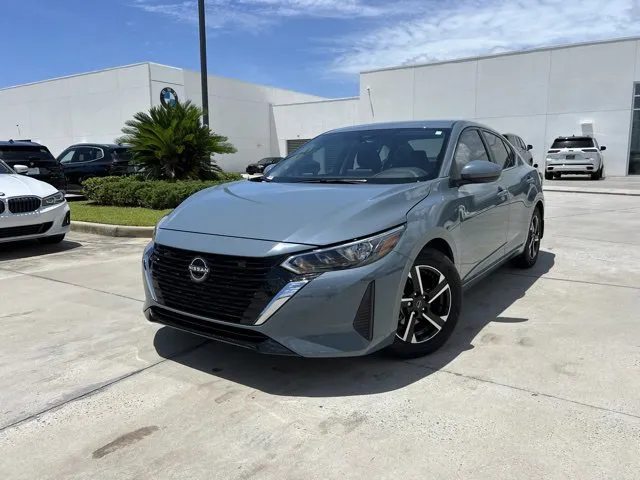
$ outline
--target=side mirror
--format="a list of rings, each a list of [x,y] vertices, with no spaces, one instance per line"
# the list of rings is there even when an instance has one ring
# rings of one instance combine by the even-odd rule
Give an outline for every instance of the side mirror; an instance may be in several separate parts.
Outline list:
[[[499,179],[503,169],[497,164],[484,160],[476,160],[470,162],[464,166],[461,172],[461,179],[458,183],[459,186],[466,184],[487,183],[493,182]]]
[[[533,148],[533,145],[529,144],[528,143],[527,148],[528,151],[533,150],[534,146]]]
[[[605,151],[607,148],[606,146],[601,146],[600,149],[601,151]]]
[[[26,174],[28,171],[29,169],[30,168],[24,165],[15,165],[13,168],[14,171],[18,174]]]
[[[270,164],[266,166],[263,171],[263,176],[266,176],[274,167],[275,169],[276,164]]]

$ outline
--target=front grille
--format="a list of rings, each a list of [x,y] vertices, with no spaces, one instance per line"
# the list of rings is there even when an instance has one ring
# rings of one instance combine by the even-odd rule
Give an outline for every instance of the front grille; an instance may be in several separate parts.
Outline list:
[[[152,282],[159,303],[184,312],[226,322],[245,324],[253,324],[272,298],[292,279],[293,275],[279,266],[284,260],[283,256],[261,258],[232,256],[200,253],[161,245],[155,245],[150,264]],[[208,279],[200,283],[193,282],[188,267],[196,256],[204,259],[209,269]]]
[[[12,198],[8,200],[8,206],[10,211],[15,214],[24,213],[28,213],[33,212],[39,209],[41,205],[41,199],[37,197],[18,197],[16,198]]]
[[[49,230],[53,226],[53,222],[44,223],[24,226],[0,228],[0,238],[9,238],[25,236],[30,235],[34,235],[44,233]]]

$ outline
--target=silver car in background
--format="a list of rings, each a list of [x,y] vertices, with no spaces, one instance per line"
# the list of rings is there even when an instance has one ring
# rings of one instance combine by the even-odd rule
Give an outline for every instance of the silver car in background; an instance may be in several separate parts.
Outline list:
[[[539,176],[500,134],[482,125],[464,121],[418,121],[349,127],[319,135],[258,178],[213,187],[193,195],[160,222],[142,257],[147,320],[265,353],[317,357],[359,356],[385,348],[404,358],[425,355],[439,349],[452,334],[462,307],[462,291],[509,260],[526,269],[536,264],[544,228],[544,200]]]
[[[511,133],[507,133],[503,135],[518,151],[527,164],[532,165],[534,164],[532,155],[533,145],[525,143],[523,139],[518,135]]]
[[[594,137],[586,136],[574,136],[567,137],[557,137],[548,151],[545,163],[545,179],[550,180],[556,178],[560,178],[562,174],[589,174],[593,180],[600,180],[604,175],[604,160],[602,152],[606,150],[606,146],[599,146],[597,141]]]

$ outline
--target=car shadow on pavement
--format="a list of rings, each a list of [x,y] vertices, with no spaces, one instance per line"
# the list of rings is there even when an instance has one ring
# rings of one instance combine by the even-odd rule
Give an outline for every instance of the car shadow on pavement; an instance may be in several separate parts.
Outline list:
[[[42,244],[35,240],[27,240],[29,241],[13,242],[0,244],[0,262],[4,260],[15,260],[33,257],[39,257],[71,250],[83,246],[79,243],[74,241],[63,241],[57,244],[50,245]]]
[[[537,265],[532,270],[518,270],[506,267],[499,270],[465,293],[463,312],[455,331],[445,346],[431,356],[410,360],[398,360],[382,352],[365,357],[329,359],[311,359],[262,355],[236,347],[210,341],[198,348],[201,338],[166,327],[162,328],[155,334],[154,345],[159,355],[180,364],[269,394],[283,396],[330,397],[373,394],[392,391],[410,385],[447,366],[459,356],[475,348],[475,344],[481,345],[491,343],[497,339],[491,333],[481,334],[483,329],[492,322],[516,325],[527,322],[527,318],[513,318],[503,314],[515,302],[524,296],[540,277],[550,271],[554,264],[555,254],[541,251]],[[175,355],[180,351],[188,353]]]

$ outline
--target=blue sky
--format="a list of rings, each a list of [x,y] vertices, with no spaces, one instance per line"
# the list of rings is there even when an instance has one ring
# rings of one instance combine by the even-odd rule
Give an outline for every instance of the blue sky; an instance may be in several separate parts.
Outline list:
[[[456,58],[542,46],[640,35],[640,0],[255,0],[208,0],[208,56],[210,73],[332,97],[358,95],[358,71],[382,67]],[[0,87],[149,60],[160,63],[198,70],[199,64],[196,0],[1,0]]]

